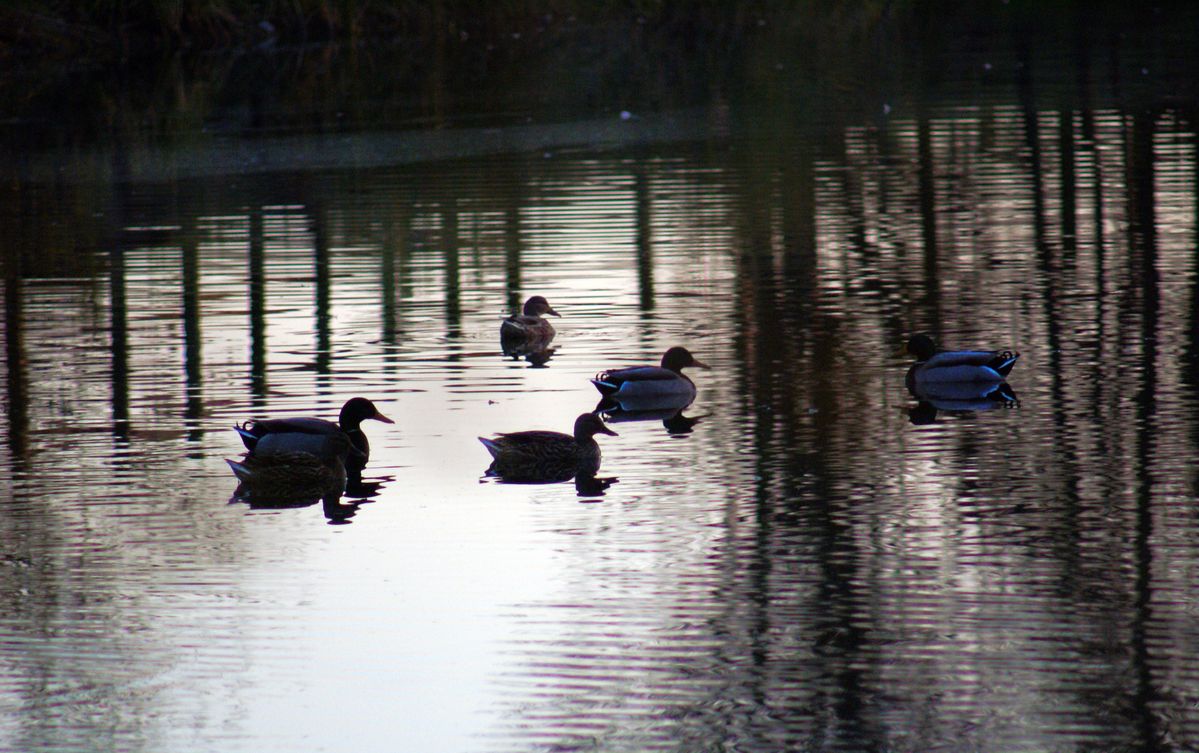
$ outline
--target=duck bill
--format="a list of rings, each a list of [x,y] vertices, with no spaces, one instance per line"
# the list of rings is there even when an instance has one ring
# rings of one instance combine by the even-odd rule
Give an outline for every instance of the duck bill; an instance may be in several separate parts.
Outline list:
[[[891,353],[891,358],[902,358],[908,355],[907,347],[906,343],[902,343],[895,351]]]
[[[561,316],[557,311],[552,308],[548,308],[547,307],[546,312],[547,313],[560,318]]]
[[[689,366],[696,367],[706,369],[712,368],[708,364],[693,358],[692,362]]]
[[[381,413],[375,412],[377,413],[369,418],[388,424],[394,424],[394,421]]]
[[[605,425],[601,429],[597,430],[601,433],[612,436],[619,436],[617,432],[614,431]]]

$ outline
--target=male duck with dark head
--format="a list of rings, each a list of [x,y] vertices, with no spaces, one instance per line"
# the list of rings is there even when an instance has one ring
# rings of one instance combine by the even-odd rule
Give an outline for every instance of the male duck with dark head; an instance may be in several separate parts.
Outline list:
[[[895,355],[911,354],[918,359],[909,370],[906,379],[909,389],[913,391],[921,385],[940,383],[999,383],[1004,381],[1019,357],[1018,353],[1008,350],[962,350],[952,351],[939,349],[932,338],[924,334],[918,334],[911,337]]]
[[[546,343],[554,337],[555,331],[551,324],[542,316],[549,314],[556,317],[561,317],[550,305],[545,297],[537,295],[531,297],[525,302],[522,313],[508,317],[501,324],[501,340],[509,342],[516,341],[537,341]]]
[[[688,367],[709,368],[706,364],[699,361],[684,347],[677,346],[669,348],[662,357],[660,366],[640,366],[604,371],[591,380],[601,394],[607,397],[662,397],[684,395],[694,397],[696,390],[694,383],[682,373],[682,369]]]
[[[391,419],[381,413],[371,401],[362,397],[356,397],[347,401],[342,407],[337,423],[322,419],[306,417],[296,417],[272,419],[253,419],[234,427],[241,436],[243,443],[251,453],[268,454],[296,451],[309,452],[314,441],[313,436],[324,436],[343,433],[349,438],[352,448],[345,462],[346,470],[353,474],[360,473],[365,466],[370,454],[369,442],[360,425],[365,420],[375,420],[389,424],[395,423]]]
[[[617,435],[595,413],[585,413],[576,417],[572,435],[554,431],[536,430],[499,434],[492,438],[478,437],[494,460],[489,472],[508,478],[539,480],[558,476],[563,470],[567,479],[576,472],[595,474],[598,469],[601,456],[600,447],[594,438],[596,434]]]

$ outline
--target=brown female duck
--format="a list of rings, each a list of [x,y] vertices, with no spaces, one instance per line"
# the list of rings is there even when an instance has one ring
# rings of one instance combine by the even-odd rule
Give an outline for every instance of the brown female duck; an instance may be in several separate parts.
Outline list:
[[[554,431],[537,430],[498,434],[493,438],[478,437],[494,459],[488,473],[512,480],[565,480],[576,474],[593,475],[598,469],[601,456],[600,448],[594,437],[597,433],[616,436],[616,432],[609,429],[600,417],[592,413],[583,413],[575,421],[572,435]]]
[[[546,314],[560,317],[543,296],[538,295],[531,297],[525,302],[522,313],[504,319],[500,326],[501,342],[506,343],[536,341],[544,346],[554,337],[555,331],[550,322],[542,317]]]

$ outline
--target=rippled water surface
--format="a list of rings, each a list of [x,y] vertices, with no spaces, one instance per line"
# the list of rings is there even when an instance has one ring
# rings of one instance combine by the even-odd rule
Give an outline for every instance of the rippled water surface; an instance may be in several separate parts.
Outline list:
[[[0,749],[35,751],[1193,750],[1199,747],[1199,524],[1194,463],[1199,436],[1199,296],[1194,92],[1170,78],[1164,54],[1104,48],[1076,60],[967,56],[942,84],[850,95],[843,82],[819,84],[819,108],[787,80],[708,93],[683,108],[599,109],[584,118],[424,129],[216,136],[185,128],[178,144],[44,145],[12,161],[3,194],[5,363],[0,424]],[[498,483],[477,436],[533,428],[565,430],[599,398],[589,379],[602,368],[655,362],[678,343],[712,367],[692,370],[699,396],[681,415],[615,415],[599,473],[611,486]],[[367,423],[372,461],[342,506],[253,507],[232,497],[237,484],[225,462],[243,451],[232,424],[254,416],[335,415],[353,395],[369,396],[396,424]],[[948,345],[1008,347],[1022,354],[1008,381],[1014,399],[919,403],[904,386],[909,359],[892,354],[910,332],[927,330]],[[498,323],[529,295],[544,294],[560,313],[552,357],[542,364],[501,354]]]

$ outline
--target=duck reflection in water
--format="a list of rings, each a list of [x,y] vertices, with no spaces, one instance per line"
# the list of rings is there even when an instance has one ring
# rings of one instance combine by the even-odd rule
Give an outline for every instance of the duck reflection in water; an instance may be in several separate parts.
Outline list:
[[[524,305],[522,313],[511,316],[502,321],[500,331],[502,352],[507,356],[517,359],[524,357],[533,367],[544,367],[554,354],[556,349],[549,347],[556,333],[553,327],[547,319],[543,318],[545,314],[560,317],[544,297],[539,295],[530,297]]]
[[[604,422],[601,417],[593,413],[584,413],[576,418],[572,435],[554,431],[537,430],[497,434],[494,438],[478,437],[493,459],[485,475],[510,483],[556,483],[574,479],[579,496],[597,496],[618,480],[614,477],[602,478],[597,476],[601,461],[601,450],[595,439],[596,434],[617,435]]]
[[[910,389],[918,404],[908,410],[909,419],[913,425],[926,425],[936,422],[938,412],[954,414],[967,414],[999,408],[1012,408],[1018,405],[1016,394],[1005,381],[998,384],[958,383],[942,383],[935,385],[925,385]]]
[[[622,400],[610,397],[603,397],[597,405],[594,412],[602,415],[608,423],[615,423],[641,421],[661,421],[668,434],[677,436],[691,433],[695,425],[708,415],[692,416],[684,415],[683,410],[691,404],[691,399],[664,400],[653,403],[635,399],[629,400]]]
[[[321,501],[325,516],[332,522],[346,522],[357,510],[358,504],[342,504],[340,500],[347,486],[346,459],[356,450],[347,434],[340,432],[326,436],[304,435],[289,438],[286,434],[270,435],[258,443],[260,451],[247,453],[240,461],[226,460],[239,482],[230,501],[248,503],[252,509],[272,509],[307,507]]]

